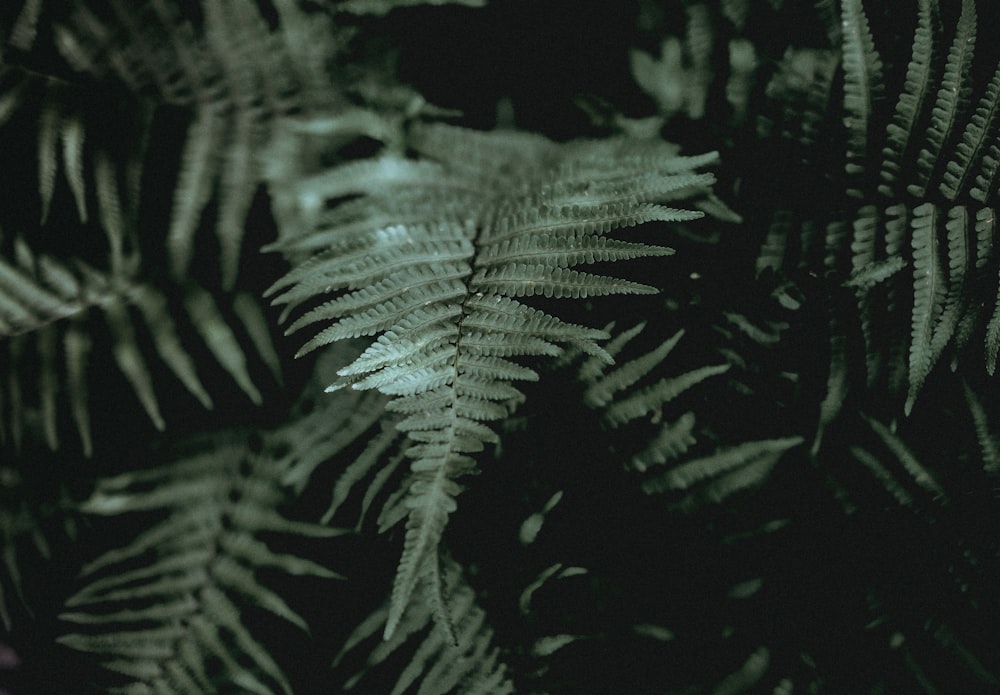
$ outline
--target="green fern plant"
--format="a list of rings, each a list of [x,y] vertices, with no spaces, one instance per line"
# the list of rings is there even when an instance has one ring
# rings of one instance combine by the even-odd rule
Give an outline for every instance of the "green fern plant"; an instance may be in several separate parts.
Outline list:
[[[151,99],[153,103],[187,107],[194,111],[185,141],[165,243],[173,276],[183,279],[191,269],[195,236],[214,190],[218,187],[217,219],[213,227],[218,240],[222,287],[229,289],[235,284],[248,212],[262,176],[258,156],[284,117],[329,106],[343,98],[326,78],[324,63],[337,48],[337,38],[321,16],[307,16],[292,2],[277,2],[274,8],[279,16],[278,32],[270,30],[264,17],[240,2],[205,3],[199,27],[168,3],[154,2],[131,7],[123,3],[112,3],[109,17],[102,17],[84,4],[78,4],[68,24],[57,26],[56,40],[69,65],[78,71],[121,81],[134,93]]]
[[[304,261],[269,290],[289,309],[343,287],[345,293],[303,313],[288,329],[290,333],[317,322],[332,322],[299,350],[299,355],[335,341],[367,335],[379,336],[359,358],[339,371],[340,378],[328,388],[376,389],[394,398],[386,408],[406,416],[395,424],[412,442],[406,455],[413,460],[405,494],[390,513],[394,519],[406,519],[406,538],[384,635],[390,639],[422,575],[431,574],[430,589],[440,596],[436,549],[461,487],[454,480],[474,470],[473,454],[499,438],[485,423],[505,419],[524,395],[508,382],[538,379],[538,373],[511,360],[511,356],[558,355],[565,343],[606,361],[611,358],[597,343],[606,333],[570,323],[521,302],[520,297],[580,298],[656,291],[647,285],[574,270],[573,265],[667,255],[668,248],[619,241],[605,236],[608,231],[652,221],[677,222],[695,219],[702,215],[655,204],[705,193],[714,178],[693,170],[715,161],[715,155],[678,158],[675,147],[653,142],[610,141],[557,144],[536,136],[501,132],[486,134],[437,125],[413,127],[407,145],[423,158],[415,161],[391,153],[284,184],[296,187],[301,220],[277,247],[330,246]],[[353,195],[361,198],[325,213],[319,211],[325,201]]]
[[[715,307],[700,305],[697,310],[647,308],[648,323],[616,331],[605,346],[615,359],[613,366],[571,350],[556,360],[559,369],[572,368],[579,373],[581,395],[561,422],[574,431],[573,443],[552,444],[569,449],[563,462],[549,448],[533,443],[531,430],[506,434],[502,459],[533,467],[535,487],[494,503],[470,489],[471,504],[485,505],[495,525],[512,538],[503,554],[518,560],[498,564],[472,546],[468,563],[489,579],[488,586],[513,584],[521,590],[489,602],[488,617],[495,626],[514,621],[523,645],[508,656],[507,667],[522,675],[521,688],[544,692],[603,691],[625,682],[637,692],[669,683],[667,692],[684,692],[699,677],[703,688],[748,688],[765,679],[776,683],[765,636],[737,631],[736,637],[714,634],[704,621],[740,619],[720,612],[720,605],[757,602],[762,581],[751,574],[727,587],[716,563],[729,556],[745,573],[763,571],[740,550],[741,544],[763,543],[790,523],[774,505],[775,491],[766,480],[776,471],[783,476],[801,460],[791,448],[804,440],[772,438],[773,460],[753,461],[749,449],[764,448],[757,442],[740,443],[741,436],[719,401],[732,400],[735,413],[753,402],[770,403],[767,389],[781,372],[784,356],[794,354],[791,344],[783,351],[767,328],[722,332],[722,325],[736,326],[736,308],[730,305],[718,325],[707,317]],[[659,490],[661,479],[686,476],[688,470],[709,476],[679,490]],[[608,539],[617,537],[616,527],[640,529],[629,541],[642,552],[624,553]],[[532,393],[523,409],[546,411],[566,396]],[[678,596],[698,605],[689,624],[671,608]],[[650,332],[653,326],[674,327],[686,323],[686,331],[661,341]],[[566,475],[584,457],[593,466],[589,476]],[[737,464],[727,470],[715,470],[711,462],[726,455]],[[671,509],[668,533],[654,521],[664,509]],[[710,644],[714,659],[698,660],[692,652]],[[646,578],[658,583],[656,591],[634,591]],[[627,676],[613,666],[624,658],[632,665]],[[707,548],[715,541],[726,544],[718,555]],[[757,349],[769,353],[770,360],[755,360]],[[654,564],[659,570],[646,574],[638,568]],[[767,378],[752,374],[758,367],[769,372]],[[788,450],[778,466],[778,448]],[[747,640],[762,640],[744,652]],[[685,552],[686,543],[702,551]],[[688,569],[676,572],[678,561]]]
[[[122,692],[212,693],[227,683],[254,693],[293,692],[289,679],[243,619],[244,610],[253,605],[308,631],[307,621],[279,595],[262,583],[259,574],[268,568],[296,577],[340,578],[338,574],[305,556],[271,549],[275,535],[328,539],[345,533],[342,529],[287,517],[284,510],[295,497],[296,481],[312,467],[349,446],[372,426],[371,420],[336,417],[351,397],[330,399],[302,417],[272,431],[219,433],[177,446],[177,459],[103,479],[80,510],[91,515],[114,516],[144,514],[154,521],[126,545],[109,550],[82,567],[83,586],[68,598],[61,619],[77,630],[59,638],[64,645],[100,656],[106,669],[122,675],[126,681],[115,686]]]
[[[948,353],[955,358],[963,354],[975,334],[982,336],[987,373],[992,374],[995,363],[995,321],[984,314],[969,298],[990,284],[987,268],[991,263],[993,181],[996,97],[995,55],[976,60],[976,3],[963,2],[949,25],[943,25],[938,2],[918,2],[909,60],[900,76],[886,74],[878,50],[879,34],[870,29],[863,3],[842,3],[843,26],[840,34],[843,80],[843,198],[833,202],[838,212],[800,227],[800,246],[822,247],[822,270],[840,275],[850,273],[846,283],[856,293],[858,316],[866,347],[865,379],[869,385],[882,384],[905,396],[904,411],[909,414],[933,367]],[[787,222],[773,223],[759,267],[776,267],[789,242]],[[995,75],[974,90],[973,65]],[[909,313],[909,324],[904,327],[891,317],[898,307]],[[796,264],[818,271],[820,267],[803,252]],[[829,108],[821,98],[811,108],[822,110]],[[899,84],[887,95],[885,86]],[[891,112],[881,104],[894,104]]]
[[[788,191],[753,189],[752,223],[765,229],[757,261],[758,270],[782,268],[790,272],[826,273],[843,279],[856,295],[856,319],[865,340],[865,361],[854,369],[869,387],[891,388],[908,414],[935,365],[967,356],[974,337],[982,346],[988,375],[995,369],[996,320],[969,298],[993,290],[991,249],[995,170],[996,55],[989,46],[977,45],[977,3],[928,1],[913,3],[911,20],[888,16],[862,2],[817,3],[814,24],[804,23],[802,42],[767,46],[776,62],[739,60],[740,46],[756,21],[780,25],[782,15],[743,3],[685,3],[684,34],[665,39],[671,49],[656,62],[640,51],[632,55],[636,80],[657,103],[662,122],[686,111],[686,117],[700,119],[699,110],[668,104],[673,95],[701,104],[711,98],[727,101],[735,118],[722,129],[734,142],[759,143],[754,151],[762,155],[761,180],[774,170],[775,157],[799,175]],[[799,191],[823,187],[823,205],[797,206]],[[755,124],[744,117],[754,91],[747,81],[760,83]],[[729,71],[720,75],[697,67],[723,64],[729,40]],[[884,64],[880,50],[895,56],[891,64]],[[909,313],[908,323],[899,323],[898,310]],[[874,29],[867,10],[876,11]]]
[[[586,8],[515,0],[46,2],[25,0],[0,7],[0,141],[6,150],[0,223],[0,663],[8,692],[310,693],[337,690],[408,693],[609,692],[978,692],[997,688],[996,403],[980,375],[995,349],[996,50],[985,38],[985,3],[968,0],[914,0],[899,12],[855,0],[638,0]]]

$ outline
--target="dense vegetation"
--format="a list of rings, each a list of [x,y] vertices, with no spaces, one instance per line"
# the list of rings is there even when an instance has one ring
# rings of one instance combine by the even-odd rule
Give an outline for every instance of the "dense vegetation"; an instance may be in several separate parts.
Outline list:
[[[1000,167],[1000,49],[986,37],[985,0],[636,0],[600,3],[528,0],[149,0],[129,2],[19,0],[0,8],[0,140],[3,152],[0,252],[0,692],[247,693],[993,693],[1000,685],[997,405],[993,379],[1000,342],[1000,258],[993,240]]]

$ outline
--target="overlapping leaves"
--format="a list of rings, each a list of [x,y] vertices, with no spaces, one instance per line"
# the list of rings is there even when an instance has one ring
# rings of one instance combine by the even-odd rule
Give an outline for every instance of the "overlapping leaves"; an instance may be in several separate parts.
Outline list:
[[[97,333],[91,317],[101,315],[110,335],[110,351],[153,424],[161,430],[165,425],[152,374],[136,328],[142,326],[150,333],[156,355],[204,407],[211,408],[214,402],[203,384],[189,346],[182,342],[175,315],[187,315],[210,353],[253,403],[261,402],[261,393],[249,375],[246,352],[230,325],[241,323],[264,360],[277,373],[279,366],[260,307],[246,295],[236,296],[233,309],[240,321],[227,320],[213,295],[192,283],[184,292],[184,312],[173,310],[163,291],[140,277],[134,258],[109,272],[97,270],[81,262],[67,263],[46,255],[35,255],[21,238],[13,242],[13,263],[0,258],[0,337],[6,339],[2,349],[7,358],[5,382],[0,391],[0,441],[8,438],[18,448],[25,428],[26,411],[37,407],[42,436],[53,450],[59,446],[58,419],[60,390],[64,391],[86,456],[93,452],[88,367]],[[27,377],[37,371],[37,380]]]
[[[281,428],[256,434],[237,430],[187,442],[173,458],[150,468],[142,468],[101,480],[83,510],[103,516],[141,515],[148,520],[142,532],[90,562],[82,569],[86,583],[68,601],[62,619],[74,627],[60,641],[72,648],[97,655],[107,669],[121,675],[116,686],[126,693],[219,693],[233,687],[252,693],[292,692],[292,684],[274,658],[266,635],[247,616],[252,605],[308,631],[308,623],[279,592],[266,586],[264,576],[338,578],[335,572],[296,551],[288,551],[283,539],[292,536],[318,539],[341,535],[345,530],[290,518],[284,510],[311,471],[363,437],[379,417],[380,409],[370,401],[378,395],[344,393],[298,415]],[[311,403],[316,394],[307,391],[302,404]]]
[[[277,248],[295,258],[323,243],[324,249],[302,262],[269,290],[288,313],[311,303],[289,327],[289,333],[318,323],[324,327],[300,349],[300,355],[335,341],[361,336],[378,336],[357,360],[342,368],[331,388],[375,389],[394,397],[387,408],[404,416],[397,426],[408,435],[411,474],[388,519],[408,522],[385,633],[391,636],[424,573],[437,573],[437,546],[461,488],[456,479],[475,469],[474,455],[498,437],[488,423],[507,418],[523,395],[511,382],[538,379],[536,372],[511,358],[559,354],[567,344],[608,362],[611,357],[597,344],[607,333],[572,323],[520,301],[527,297],[583,299],[594,296],[656,292],[653,286],[578,270],[575,266],[670,254],[670,248],[615,240],[607,232],[651,221],[680,222],[699,218],[702,213],[670,208],[662,202],[704,195],[712,183],[712,175],[694,170],[715,160],[715,154],[680,158],[675,147],[661,142],[622,139],[557,144],[539,136],[508,132],[482,133],[441,125],[414,127],[409,144],[419,159],[388,153],[293,181],[274,181],[276,195],[295,196],[299,213],[284,224]],[[432,578],[429,585],[439,593],[440,582]]]

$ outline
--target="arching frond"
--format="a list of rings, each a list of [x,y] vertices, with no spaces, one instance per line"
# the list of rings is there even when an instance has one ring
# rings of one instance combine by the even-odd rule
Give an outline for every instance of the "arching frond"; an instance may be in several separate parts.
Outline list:
[[[357,165],[347,165],[304,180],[300,188],[303,231],[285,236],[303,239],[319,234],[330,240],[329,250],[319,252],[273,286],[278,302],[291,305],[338,290],[338,295],[301,315],[288,329],[294,331],[316,322],[330,324],[306,343],[299,354],[345,338],[368,335],[378,337],[330,388],[376,389],[396,398],[388,407],[405,415],[396,426],[408,435],[412,475],[406,483],[408,491],[384,517],[409,519],[385,634],[390,638],[421,576],[436,560],[436,548],[461,488],[454,480],[475,468],[474,454],[498,439],[487,423],[506,417],[523,395],[511,382],[538,377],[511,357],[558,354],[565,344],[605,360],[611,359],[597,344],[607,333],[564,321],[520,301],[522,297],[572,298],[656,291],[642,284],[576,270],[569,266],[670,253],[653,245],[626,244],[604,237],[611,231],[652,220],[682,222],[702,215],[659,205],[657,201],[701,195],[712,184],[712,176],[691,171],[713,158],[677,158],[673,147],[662,143],[619,140],[558,144],[536,137],[525,139],[509,133],[481,133],[439,125],[414,127],[410,145],[422,156],[439,161],[433,169],[418,160],[422,175],[410,177],[411,161],[388,153],[365,165],[365,176],[357,178]],[[355,209],[342,232],[313,215],[315,202],[347,195],[363,195],[367,207]],[[278,196],[301,185],[294,181],[274,181]],[[443,191],[451,197],[451,206],[437,206]]]
[[[161,361],[206,409],[214,404],[203,384],[189,346],[183,343],[175,316],[186,316],[216,361],[254,403],[262,398],[249,373],[246,352],[229,325],[237,323],[225,317],[212,294],[192,284],[186,291],[183,310],[173,308],[162,290],[141,279],[133,263],[123,264],[118,272],[103,273],[80,262],[70,265],[46,255],[35,255],[22,239],[14,239],[14,263],[0,258],[0,337],[4,337],[9,369],[3,395],[9,404],[0,433],[8,432],[17,448],[23,435],[24,394],[38,393],[45,440],[52,450],[60,446],[56,424],[59,384],[65,382],[70,407],[86,456],[93,450],[87,370],[95,335],[95,317],[100,317],[109,335],[112,356],[156,428],[165,427],[146,354],[135,333],[139,326],[152,337],[152,347]],[[276,368],[276,356],[257,303],[238,298],[236,313],[265,361]],[[22,369],[30,358],[25,347],[33,343],[38,346],[38,383],[27,384]]]
[[[25,0],[14,22],[6,41],[17,50],[24,51],[30,50],[37,34],[39,21],[42,10],[43,0]]]
[[[272,547],[282,534],[320,538],[341,535],[344,530],[287,518],[281,509],[293,496],[292,488],[316,465],[316,458],[328,459],[354,443],[372,424],[340,416],[354,398],[346,393],[279,428],[263,434],[259,445],[245,431],[190,442],[174,461],[104,479],[83,506],[87,513],[109,516],[151,514],[157,520],[123,546],[110,550],[83,568],[84,586],[69,599],[62,619],[77,630],[60,638],[69,647],[99,656],[106,668],[123,676],[122,692],[193,693],[234,686],[251,693],[292,692],[291,684],[270,654],[266,636],[254,634],[242,614],[252,605],[307,630],[307,623],[285,598],[266,586],[259,571],[265,568],[290,575],[337,578],[338,574],[307,558]]]
[[[57,43],[68,62],[77,70],[123,81],[132,92],[155,101],[190,108],[193,112],[182,151],[166,242],[173,277],[185,278],[192,263],[195,236],[210,200],[217,195],[216,219],[212,227],[219,242],[222,286],[233,288],[238,270],[247,214],[263,176],[264,162],[259,157],[287,116],[330,105],[340,97],[327,76],[324,60],[340,46],[324,15],[305,15],[296,3],[286,0],[274,3],[280,20],[274,30],[256,8],[227,0],[202,3],[203,23],[197,27],[175,7],[165,2],[112,3],[108,17],[79,4],[69,21],[56,28]]]

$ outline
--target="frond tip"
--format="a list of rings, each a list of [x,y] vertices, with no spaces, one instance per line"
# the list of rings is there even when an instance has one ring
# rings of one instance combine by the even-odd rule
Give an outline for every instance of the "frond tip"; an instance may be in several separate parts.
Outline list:
[[[376,644],[372,649],[362,670],[351,677],[343,686],[346,691],[362,690],[367,674],[411,647],[419,640],[406,667],[402,669],[390,695],[415,692],[421,695],[444,695],[457,692],[505,695],[514,691],[506,666],[500,659],[500,651],[493,643],[493,632],[485,612],[478,604],[476,594],[461,575],[461,567],[454,561],[444,560],[443,572],[454,578],[450,601],[454,629],[450,635],[433,624],[434,606],[415,602],[406,609],[401,625],[391,640]],[[389,612],[388,604],[383,604],[358,626],[348,638],[334,662],[334,669],[348,655],[373,638]]]

